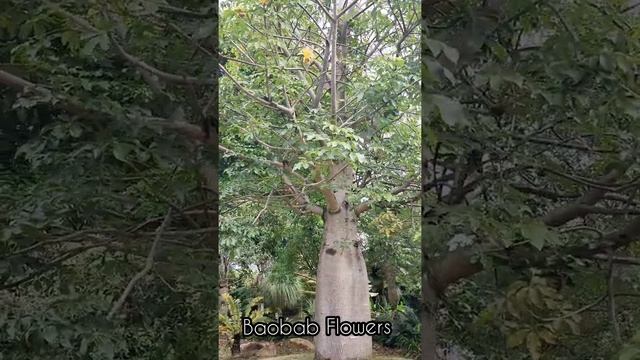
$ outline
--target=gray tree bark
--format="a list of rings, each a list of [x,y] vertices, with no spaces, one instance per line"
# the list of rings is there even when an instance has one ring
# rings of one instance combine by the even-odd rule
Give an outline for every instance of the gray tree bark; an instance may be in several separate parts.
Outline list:
[[[344,360],[367,359],[372,358],[372,336],[336,336],[333,332],[327,337],[326,332],[326,316],[339,316],[341,321],[366,322],[371,320],[367,268],[358,239],[357,220],[354,209],[348,202],[347,195],[354,178],[352,169],[344,164],[334,164],[332,187],[339,190],[333,191],[340,208],[335,212],[327,210],[324,215],[324,234],[323,245],[320,250],[317,276],[315,306],[315,320],[320,326],[320,334],[315,337],[316,360]]]

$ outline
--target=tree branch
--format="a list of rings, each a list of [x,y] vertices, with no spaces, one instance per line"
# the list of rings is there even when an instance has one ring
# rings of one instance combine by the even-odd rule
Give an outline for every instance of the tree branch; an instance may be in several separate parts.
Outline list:
[[[432,259],[427,265],[430,270],[434,289],[440,294],[451,284],[461,279],[474,275],[483,269],[482,265],[476,258],[479,253],[486,252],[506,252],[506,249],[483,249],[477,247],[473,248],[461,248]],[[602,253],[605,248],[618,248],[624,246],[640,237],[640,216],[623,228],[605,235],[600,242],[604,245],[595,247],[587,245],[571,248],[565,253],[576,257],[589,258],[598,253]],[[606,191],[599,189],[592,189],[572,204],[556,208],[543,217],[542,221],[548,226],[555,227],[562,225],[571,220],[586,215],[584,205],[592,205],[604,197]],[[516,258],[520,256],[519,260],[527,260],[530,264],[544,264],[553,254],[532,253],[521,246],[517,248],[509,250],[508,258]],[[604,182],[611,182],[623,175],[623,171],[613,170],[598,180]],[[518,253],[518,249],[523,250]]]
[[[163,234],[164,230],[170,221],[172,208],[170,207],[163,221],[156,231],[156,237],[149,252],[143,269],[134,275],[119,298],[113,305],[106,318],[110,320],[121,307],[137,282],[149,272],[152,268],[157,247]]]
[[[566,148],[583,151],[589,152],[600,153],[615,153],[618,151],[613,149],[594,148],[578,144],[555,140],[537,137],[528,137],[520,135],[511,135],[515,138],[520,140],[524,140],[528,142],[545,145],[550,145],[558,147]]]
[[[169,5],[160,5],[159,10],[167,13],[179,15],[187,17],[196,18],[206,19],[211,18],[215,16],[215,11],[203,12],[198,12]]]
[[[327,204],[327,211],[330,213],[336,213],[340,211],[340,205],[338,202],[334,193],[330,188],[323,186],[319,188],[319,190],[322,194]]]
[[[414,183],[412,180],[408,180],[403,184],[397,187],[392,189],[390,192],[392,195],[396,195],[401,193],[407,190]],[[371,209],[372,205],[372,201],[367,201],[365,202],[360,204],[356,207],[355,212],[356,215],[359,215]]]
[[[222,71],[234,84],[237,88],[248,96],[253,100],[262,105],[266,107],[280,111],[288,117],[293,117],[295,113],[294,109],[278,104],[272,101],[268,101],[257,95],[249,89],[244,86],[236,79],[229,73],[223,65],[219,64],[219,67]]]
[[[109,34],[109,38],[111,42],[116,48],[121,56],[126,60],[135,66],[151,73],[168,82],[185,85],[216,85],[216,79],[201,79],[193,77],[184,76],[168,73],[152,66],[125,51],[123,47]],[[100,31],[92,25],[85,19],[69,12],[54,4],[50,4],[50,6],[66,18],[71,20],[85,29],[95,33],[100,33]]]
[[[309,199],[307,195],[299,191],[293,184],[287,175],[283,173],[283,180],[293,194],[295,195],[294,200],[298,206],[305,210],[309,211],[315,214],[322,215],[323,209],[319,206],[315,204]]]
[[[38,276],[46,273],[54,269],[56,265],[60,264],[67,260],[79,255],[91,249],[107,245],[111,240],[97,243],[78,247],[73,249],[51,261],[43,265],[43,267],[24,277],[11,283],[1,285],[0,290],[4,290],[18,286],[37,277]]]
[[[571,220],[585,215],[588,213],[584,207],[584,205],[593,205],[605,196],[606,191],[602,189],[596,189],[594,188],[577,200],[574,204],[562,207],[560,207],[543,217],[543,222],[549,226],[559,226]],[[611,183],[618,178],[623,175],[623,171],[615,169],[597,180],[600,182],[607,183]]]
[[[576,198],[580,197],[580,194],[576,193],[559,193],[544,189],[540,188],[531,187],[524,184],[513,183],[509,185],[515,189],[523,193],[535,195],[553,200],[565,199]]]
[[[123,58],[138,68],[145,70],[157,76],[161,79],[167,82],[184,85],[215,85],[217,80],[213,78],[209,79],[202,79],[194,77],[177,75],[166,72],[156,68],[150,65],[138,58],[126,52],[122,46],[114,40],[112,39],[113,44]]]

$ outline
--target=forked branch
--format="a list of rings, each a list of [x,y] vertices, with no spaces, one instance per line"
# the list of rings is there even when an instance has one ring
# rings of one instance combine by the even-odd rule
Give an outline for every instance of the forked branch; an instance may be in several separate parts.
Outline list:
[[[139,281],[152,269],[154,262],[155,254],[159,243],[162,237],[164,231],[170,221],[172,208],[170,207],[162,223],[156,230],[156,236],[146,259],[144,268],[133,276],[133,277],[129,282],[127,286],[118,299],[113,305],[107,316],[107,319],[111,319],[123,305],[132,290],[137,283]]]

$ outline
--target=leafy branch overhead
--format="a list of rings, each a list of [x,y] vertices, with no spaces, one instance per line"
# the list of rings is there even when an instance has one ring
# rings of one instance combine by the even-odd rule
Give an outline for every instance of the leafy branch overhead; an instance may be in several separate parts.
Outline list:
[[[228,292],[251,289],[265,297],[265,303],[275,306],[268,311],[275,318],[307,313],[324,328],[324,317],[333,316],[361,321],[374,318],[383,304],[394,310],[403,301],[400,283],[407,286],[406,299],[417,292],[417,201],[419,197],[419,98],[418,16],[417,3],[373,1],[277,1],[261,2],[239,0],[222,3],[220,33],[221,57],[225,60],[220,81],[221,146],[225,167],[221,177],[223,210],[221,255],[228,260]],[[373,354],[372,337],[332,337],[321,334],[314,339],[316,358],[371,358]],[[233,284],[234,277],[250,279],[253,272],[255,279],[252,286]],[[412,352],[416,350],[417,336],[413,331],[410,337]],[[230,350],[238,349],[239,339],[235,336]]]
[[[572,339],[582,326],[577,315],[607,300],[613,346],[619,346],[621,337],[617,319],[617,271],[599,271],[600,266],[618,269],[629,255],[634,256],[640,236],[640,211],[636,197],[639,185],[637,105],[640,100],[636,78],[639,37],[632,31],[638,18],[626,11],[624,2],[553,3],[544,1],[490,1],[474,4],[471,12],[436,1],[423,10],[423,82],[426,94],[423,100],[423,189],[425,193],[424,238],[431,240],[424,245],[429,280],[422,283],[433,304],[439,298],[488,269],[503,275],[502,281],[496,276],[496,285],[502,288],[515,281],[531,280],[530,290],[520,291],[509,300],[510,294],[487,313],[505,335],[509,347],[523,347],[533,359],[562,356],[561,338]],[[608,295],[595,294],[594,306],[576,306],[586,300],[571,293],[588,286],[572,282],[576,289],[562,287],[562,297],[551,294],[546,285],[558,271],[571,280],[581,272],[592,272],[603,280]],[[529,306],[525,300],[533,300],[542,313],[523,314],[513,308]],[[568,323],[544,321],[551,313]],[[540,305],[551,305],[550,297],[561,302],[553,310]]]
[[[0,290],[0,332],[1,353],[16,359],[67,359],[78,356],[106,359],[162,353],[174,356],[208,356],[217,350],[215,316],[217,276],[217,125],[216,34],[216,7],[209,2],[190,1],[187,8],[156,1],[123,2],[41,1],[24,2],[10,0],[0,3],[0,83],[2,120],[0,127]],[[163,222],[168,209],[172,212],[171,223]],[[188,327],[176,332],[178,324]]]
[[[362,4],[351,2],[348,9],[332,14],[317,3],[312,1],[291,7],[275,2],[261,4],[240,2],[222,6],[221,56],[226,62],[222,65],[221,92],[223,97],[220,117],[225,119],[222,137],[225,156],[240,158],[249,166],[272,166],[280,170],[285,193],[290,191],[298,207],[317,210],[319,197],[332,204],[330,183],[336,174],[330,173],[330,164],[345,161],[356,169],[358,201],[362,202],[359,212],[366,211],[371,203],[386,203],[379,194],[399,195],[417,190],[417,169],[408,157],[399,164],[395,155],[417,147],[418,122],[417,91],[417,57],[411,53],[417,46],[417,14],[414,8],[401,22],[389,24],[382,11],[399,11],[402,5],[393,6],[379,1]],[[335,30],[334,21],[344,22],[350,30]],[[342,63],[335,65],[335,56],[342,51],[347,56]],[[344,44],[339,31],[348,31],[353,34]],[[333,101],[340,97],[344,92],[344,100],[338,104]]]

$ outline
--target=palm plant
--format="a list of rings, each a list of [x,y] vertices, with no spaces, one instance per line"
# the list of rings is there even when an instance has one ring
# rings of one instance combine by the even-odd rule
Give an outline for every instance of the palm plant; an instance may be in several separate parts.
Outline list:
[[[219,327],[220,333],[229,334],[233,339],[231,353],[234,355],[240,353],[240,341],[242,337],[242,318],[245,317],[250,318],[253,323],[262,320],[264,317],[263,297],[254,297],[242,308],[241,303],[239,299],[234,299],[229,293],[222,293],[222,298],[227,307],[227,314],[219,313]]]

